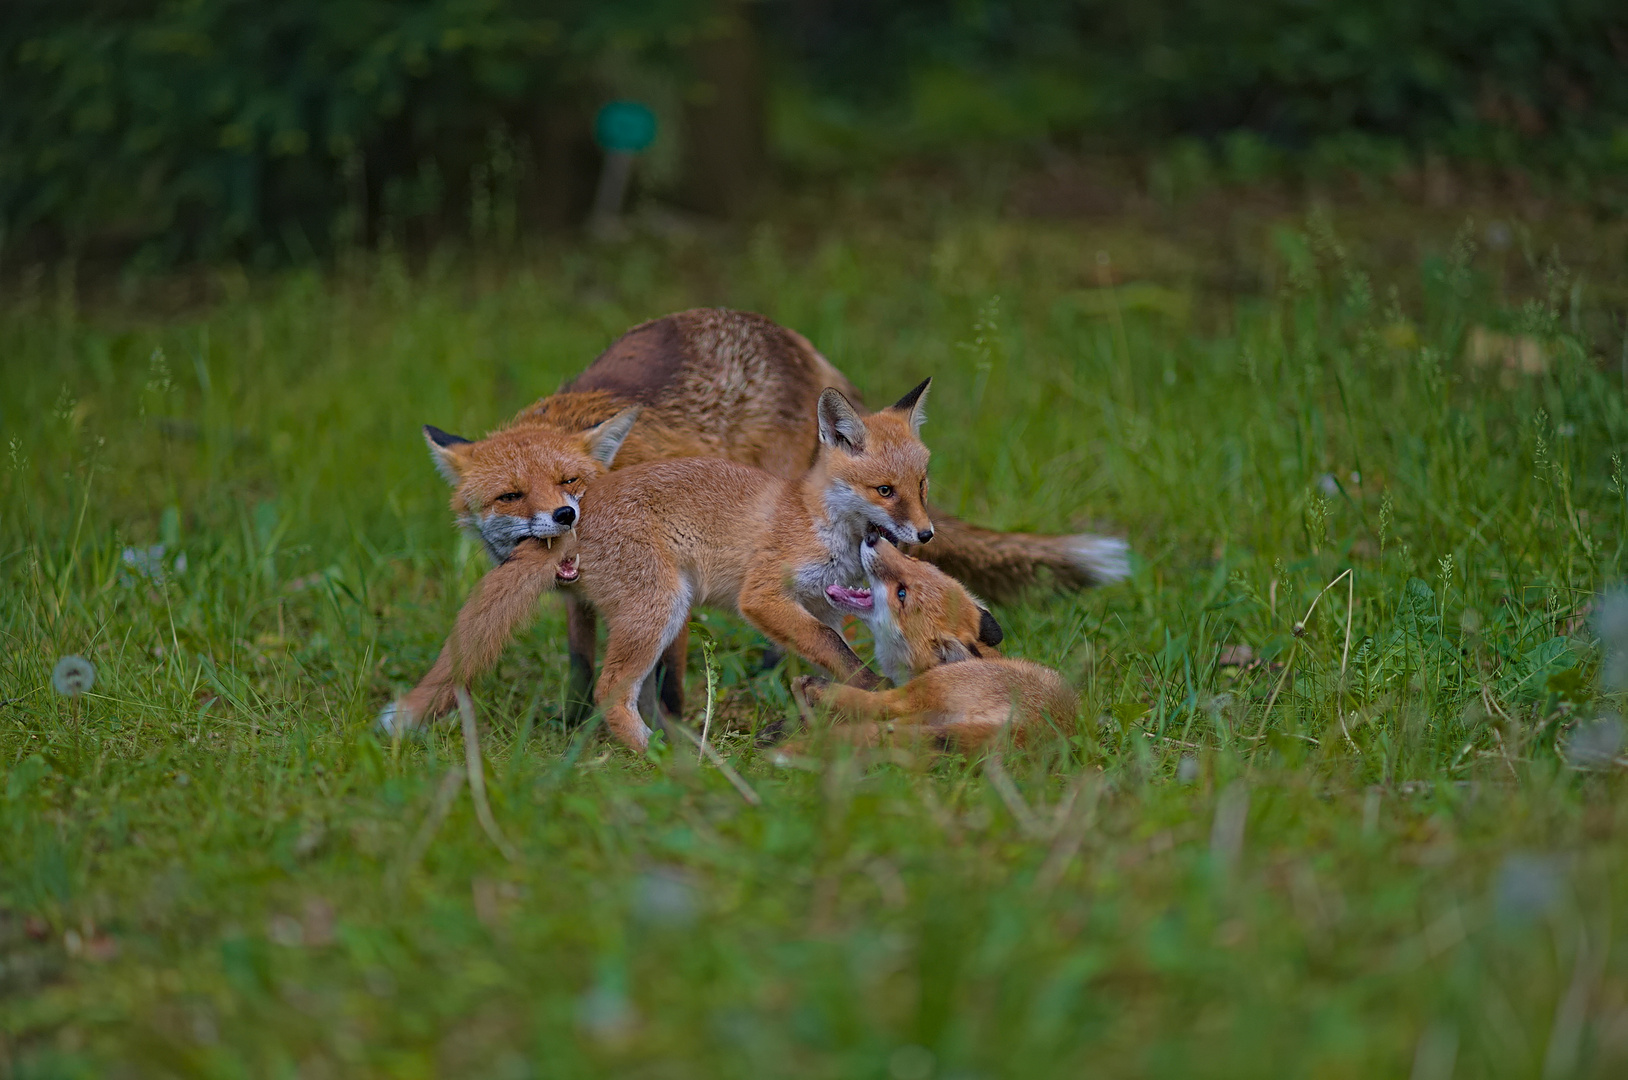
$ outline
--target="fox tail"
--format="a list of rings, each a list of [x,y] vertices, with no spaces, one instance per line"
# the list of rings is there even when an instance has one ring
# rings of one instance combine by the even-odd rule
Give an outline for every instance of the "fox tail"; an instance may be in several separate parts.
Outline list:
[[[1129,576],[1128,544],[1119,538],[1091,534],[1055,535],[998,532],[934,513],[935,539],[912,552],[965,583],[969,588],[993,601],[1008,600],[1048,580],[1055,588],[1076,589],[1112,583]]]

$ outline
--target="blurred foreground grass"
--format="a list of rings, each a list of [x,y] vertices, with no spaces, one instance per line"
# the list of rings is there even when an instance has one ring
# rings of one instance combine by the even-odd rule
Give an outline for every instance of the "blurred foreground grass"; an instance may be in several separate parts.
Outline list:
[[[26,275],[0,315],[0,699],[0,1076],[514,1077],[1609,1076],[1628,1066],[1628,816],[1591,604],[1621,573],[1625,537],[1621,235],[1585,254],[1592,277],[1575,275],[1526,237],[1478,255],[1485,228],[1440,236],[1321,212],[1222,238],[1227,270],[1173,238],[933,211],[823,233],[765,227],[741,238],[678,235],[485,259],[366,257],[332,273],[209,277],[209,302],[154,316],[135,298],[83,306],[71,270]],[[557,385],[635,321],[704,302],[756,309],[805,332],[877,402],[932,373],[935,494],[950,511],[1002,528],[1098,527],[1127,534],[1139,556],[1129,584],[1001,608],[1011,653],[1058,665],[1084,692],[1078,735],[995,761],[854,761],[834,752],[789,769],[752,750],[744,729],[787,708],[783,672],[758,673],[756,636],[714,612],[696,623],[716,643],[727,753],[764,800],[756,810],[683,752],[642,761],[553,722],[564,679],[563,620],[554,606],[477,692],[494,810],[522,857],[505,862],[460,796],[440,820],[436,793],[463,758],[456,730],[398,748],[369,735],[378,707],[425,670],[482,560],[453,530],[418,425],[478,434]],[[97,682],[78,699],[52,692],[51,666],[66,653],[91,659]],[[694,650],[691,707],[705,684]]]

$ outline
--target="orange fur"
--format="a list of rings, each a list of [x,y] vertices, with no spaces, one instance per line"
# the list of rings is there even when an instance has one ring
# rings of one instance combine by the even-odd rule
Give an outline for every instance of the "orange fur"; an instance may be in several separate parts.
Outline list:
[[[478,441],[466,441],[437,432],[447,445],[432,444],[438,466],[456,486],[452,505],[463,523],[480,534],[495,562],[525,537],[555,535],[552,512],[580,500],[584,487],[604,469],[689,456],[719,456],[760,468],[787,481],[798,478],[815,462],[819,444],[815,404],[825,388],[834,387],[864,411],[853,385],[800,335],[758,315],[720,309],[699,309],[666,316],[630,329],[558,393],[523,410],[510,425]],[[1001,533],[972,526],[911,503],[900,525],[936,520],[935,538],[918,553],[993,595],[1009,595],[1049,576],[1061,585],[1076,587],[1114,580],[1125,575],[1124,543],[1112,538]],[[568,631],[575,692],[581,698],[592,680],[595,646],[595,615],[585,602],[567,593]],[[639,407],[617,448],[602,443],[602,461],[592,456],[583,433]],[[667,663],[662,699],[673,712],[681,706],[682,663]],[[925,500],[925,487],[900,499]],[[500,503],[499,495],[520,496]]]
[[[841,737],[870,746],[894,737],[930,738],[964,751],[976,750],[1008,732],[1020,745],[1036,726],[1047,721],[1071,730],[1078,707],[1077,697],[1056,671],[1025,660],[1001,658],[994,651],[1002,636],[992,617],[963,587],[935,567],[900,553],[890,543],[867,543],[862,557],[870,580],[873,606],[869,616],[880,662],[901,686],[883,691],[828,684],[825,680],[805,676],[794,681],[793,692],[805,714],[821,709],[850,722],[834,730]]]
[[[412,691],[387,708],[380,724],[388,730],[413,726],[421,720],[443,714],[453,707],[456,689],[495,664],[511,637],[535,616],[540,595],[557,585],[564,565],[567,576],[573,572],[578,560],[576,537],[570,536],[555,540],[523,540],[515,546],[507,560],[487,572],[461,609],[454,629],[429,672]]]
[[[841,637],[842,621],[865,596],[860,540],[871,529],[913,536],[932,528],[920,498],[929,454],[916,435],[925,383],[894,408],[863,417],[836,390],[827,390],[817,406],[821,445],[815,464],[798,480],[790,483],[763,470],[718,458],[677,459],[618,470],[596,480],[582,496],[575,564],[582,577],[575,590],[605,617],[609,628],[605,661],[593,695],[611,731],[628,747],[642,750],[650,734],[638,712],[639,694],[660,658],[681,640],[692,606],[702,603],[736,609],[771,640],[840,677],[871,687],[880,683]],[[409,727],[446,706],[448,679],[465,680],[496,657],[521,616],[557,575],[535,542],[521,541],[469,601],[437,667],[391,714],[391,723]]]

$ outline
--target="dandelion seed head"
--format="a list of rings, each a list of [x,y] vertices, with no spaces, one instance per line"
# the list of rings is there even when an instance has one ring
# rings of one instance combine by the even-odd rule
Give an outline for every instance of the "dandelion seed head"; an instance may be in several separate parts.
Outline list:
[[[1561,868],[1554,858],[1527,853],[1512,853],[1505,858],[1499,869],[1493,888],[1496,911],[1501,917],[1516,921],[1525,921],[1546,914],[1556,908],[1563,899],[1565,883]]]
[[[632,1034],[638,1022],[637,1014],[625,994],[615,987],[602,982],[580,998],[576,1009],[578,1026],[597,1041],[612,1044],[624,1043]]]
[[[1628,690],[1628,591],[1618,589],[1603,596],[1595,605],[1595,625],[1604,653],[1600,679],[1606,691]]]
[[[640,875],[636,882],[633,899],[633,913],[638,920],[650,925],[679,927],[690,925],[699,914],[700,900],[696,886],[682,870],[672,867],[661,867]]]
[[[161,586],[167,582],[171,572],[166,565],[166,546],[161,543],[144,548],[126,547],[121,552],[121,561],[126,570],[120,572],[121,584],[130,585],[139,579]],[[183,551],[172,559],[173,573],[184,573],[187,565],[186,555]]]
[[[52,672],[52,686],[57,694],[68,697],[75,697],[90,690],[94,686],[96,672],[93,664],[83,657],[76,655],[68,655],[59,659]]]
[[[1572,768],[1594,770],[1611,768],[1622,749],[1624,740],[1623,724],[1615,716],[1605,716],[1576,725],[1564,748],[1564,757]]]

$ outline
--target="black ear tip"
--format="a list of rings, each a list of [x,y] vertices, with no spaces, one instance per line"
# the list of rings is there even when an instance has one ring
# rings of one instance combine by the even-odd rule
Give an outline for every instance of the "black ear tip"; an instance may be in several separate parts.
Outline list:
[[[422,429],[427,439],[435,445],[443,448],[455,445],[468,443],[470,440],[447,432],[432,425],[425,424]]]
[[[979,642],[991,646],[998,646],[1004,638],[1003,631],[998,622],[988,610],[980,608]]]
[[[905,395],[893,407],[902,410],[913,408],[928,388],[932,380],[929,376]]]

